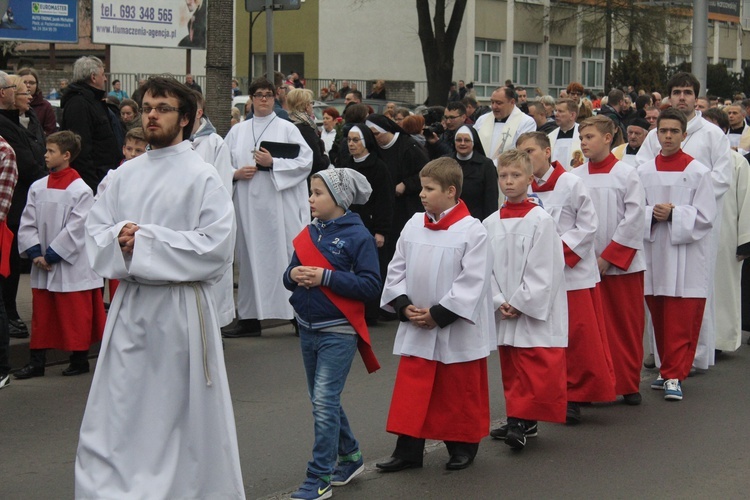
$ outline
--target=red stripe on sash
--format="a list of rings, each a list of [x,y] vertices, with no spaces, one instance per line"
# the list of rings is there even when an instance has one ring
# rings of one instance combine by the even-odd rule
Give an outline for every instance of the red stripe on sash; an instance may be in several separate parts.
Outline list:
[[[369,373],[377,371],[380,367],[379,363],[372,349],[369,334],[365,320],[365,307],[363,302],[336,294],[328,287],[320,286],[321,290],[326,296],[343,314],[358,334],[358,349],[361,356]],[[293,241],[293,246],[302,265],[334,270],[334,268],[314,244],[310,234],[310,230],[308,226],[301,231]]]
[[[10,274],[10,256],[14,234],[7,226],[6,221],[2,221],[0,224],[0,275],[7,278]]]

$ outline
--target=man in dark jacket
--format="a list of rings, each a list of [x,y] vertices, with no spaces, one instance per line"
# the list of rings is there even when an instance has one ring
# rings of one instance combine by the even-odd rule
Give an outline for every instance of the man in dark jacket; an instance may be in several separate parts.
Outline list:
[[[120,145],[124,139],[116,136],[114,124],[119,118],[107,106],[105,102],[107,80],[104,74],[104,66],[101,60],[92,56],[83,56],[75,62],[73,71],[74,81],[67,89],[61,101],[63,112],[61,130],[70,130],[81,136],[82,150],[72,167],[78,171],[84,181],[96,192],[97,187],[108,171],[117,167],[123,158]]]

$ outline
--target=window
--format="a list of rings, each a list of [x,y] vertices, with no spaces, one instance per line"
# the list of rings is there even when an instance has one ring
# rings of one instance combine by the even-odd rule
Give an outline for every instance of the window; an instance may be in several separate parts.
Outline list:
[[[591,48],[593,49],[583,49],[582,62],[582,83],[585,88],[595,91],[603,91],[604,83],[604,65],[605,53],[604,49]]]
[[[550,45],[549,53],[550,53],[548,65],[549,67],[549,75],[548,80],[549,94],[553,96],[558,96],[561,90],[566,89],[571,80],[571,74],[573,47],[569,46],[554,45]]]
[[[728,71],[732,72],[734,71],[735,59],[723,58],[719,58],[719,64],[724,64],[726,67]]]
[[[513,81],[515,85],[533,87],[537,85],[537,69],[539,44],[519,43],[514,43],[513,68]]]
[[[475,91],[478,98],[489,97],[495,89],[501,85],[500,77],[501,67],[501,52],[502,42],[499,40],[476,39],[475,44],[474,79]]]
[[[669,65],[673,66],[677,66],[685,62],[689,62],[690,60],[690,56],[688,55],[678,54],[674,54],[670,53],[669,60]]]
[[[287,75],[294,71],[298,72],[302,76],[304,76],[304,54],[298,54],[275,54],[275,70],[279,71],[285,75]],[[253,75],[258,76],[266,74],[266,53],[257,53],[253,55]]]

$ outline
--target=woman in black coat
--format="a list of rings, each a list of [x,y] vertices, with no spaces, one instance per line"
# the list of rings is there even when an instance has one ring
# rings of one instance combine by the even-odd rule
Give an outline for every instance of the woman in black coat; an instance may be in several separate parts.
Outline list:
[[[472,216],[481,221],[498,210],[499,189],[497,171],[493,162],[484,155],[483,149],[476,130],[472,127],[464,125],[457,130],[454,138],[456,152],[450,155],[457,160],[463,171],[463,186],[460,198],[464,201]]]
[[[372,188],[372,192],[368,201],[362,205],[353,205],[349,208],[361,217],[365,226],[374,237],[377,245],[380,266],[381,280],[385,279],[389,259],[386,250],[385,243],[392,238],[392,229],[395,198],[393,186],[387,166],[378,156],[378,147],[372,132],[363,124],[354,124],[349,130],[346,138],[350,155],[343,166],[358,171],[366,177]],[[365,314],[368,324],[376,324],[379,313],[379,299],[365,303]]]

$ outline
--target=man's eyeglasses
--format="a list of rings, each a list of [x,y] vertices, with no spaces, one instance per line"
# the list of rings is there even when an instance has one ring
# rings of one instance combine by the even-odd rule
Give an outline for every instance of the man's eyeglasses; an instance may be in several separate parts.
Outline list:
[[[8,85],[10,86],[6,86],[0,87],[0,90],[14,89],[17,88],[17,85]]]
[[[180,111],[178,107],[169,106],[165,105],[160,105],[155,107],[144,105],[142,108],[143,113],[150,114],[152,110],[156,110],[158,114],[163,114]]]
[[[445,120],[451,120],[459,118],[464,115],[458,115],[452,116],[448,115],[444,115],[443,118]]]
[[[274,98],[274,94],[270,93],[266,94],[256,93],[257,94],[253,94],[253,98],[260,100],[265,100],[272,99]]]

